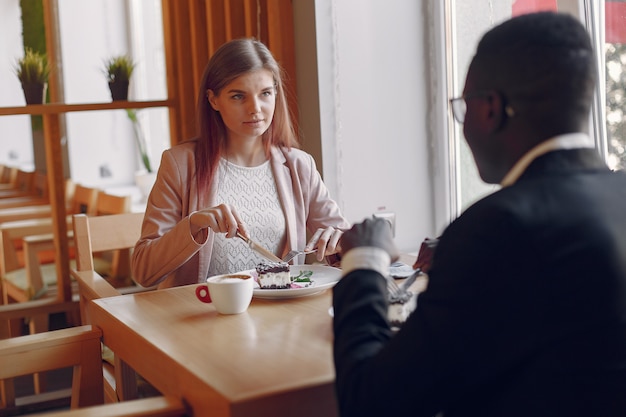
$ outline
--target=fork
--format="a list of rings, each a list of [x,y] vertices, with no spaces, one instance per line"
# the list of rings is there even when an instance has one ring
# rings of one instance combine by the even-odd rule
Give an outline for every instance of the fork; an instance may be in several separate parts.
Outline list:
[[[397,299],[401,299],[405,298],[411,294],[408,289],[422,272],[420,268],[418,268],[407,278],[399,285],[395,281],[393,277],[387,277],[389,296],[390,300]]]
[[[282,259],[282,261],[287,263],[297,256],[303,254],[309,254],[314,253],[318,250],[316,249],[307,251],[301,250],[292,250],[285,255]]]

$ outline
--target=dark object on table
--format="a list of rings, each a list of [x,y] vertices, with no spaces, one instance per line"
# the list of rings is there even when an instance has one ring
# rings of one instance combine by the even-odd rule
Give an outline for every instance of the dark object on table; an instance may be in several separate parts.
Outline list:
[[[426,238],[421,244],[417,259],[413,266],[413,269],[421,269],[423,273],[428,273],[432,265],[432,261],[435,250],[439,240],[438,238],[430,239],[432,238]]]

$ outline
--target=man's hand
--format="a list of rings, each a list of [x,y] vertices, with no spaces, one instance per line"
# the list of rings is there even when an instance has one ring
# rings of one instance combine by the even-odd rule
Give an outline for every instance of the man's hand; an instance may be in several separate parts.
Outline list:
[[[346,253],[353,248],[366,246],[373,247],[377,247],[382,249],[389,253],[392,262],[398,259],[399,253],[394,243],[390,224],[387,220],[380,218],[369,218],[361,222],[356,224],[342,235],[340,243],[342,255]]]

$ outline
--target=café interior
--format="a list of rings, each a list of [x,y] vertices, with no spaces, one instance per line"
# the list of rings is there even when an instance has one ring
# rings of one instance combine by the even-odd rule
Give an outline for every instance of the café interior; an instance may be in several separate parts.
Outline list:
[[[0,50],[0,236],[0,417],[54,410],[66,416],[338,416],[333,392],[331,292],[333,281],[295,297],[254,295],[247,313],[223,316],[196,298],[194,286],[161,290],[136,286],[129,271],[129,254],[138,238],[146,201],[164,150],[195,136],[199,79],[210,56],[224,41],[249,36],[264,41],[285,71],[289,105],[297,124],[301,148],[312,155],[327,187],[350,223],[375,214],[390,219],[403,262],[412,266],[422,239],[437,235],[471,203],[497,189],[481,182],[462,134],[450,115],[448,99],[461,95],[467,66],[482,32],[511,16],[545,9],[571,13],[585,22],[596,47],[600,86],[589,120],[596,148],[613,170],[626,167],[626,132],[622,106],[625,90],[623,64],[626,57],[626,3],[608,0],[387,0],[210,0],[2,0],[0,24],[4,47]],[[26,92],[16,75],[16,64],[29,48],[45,55],[50,69],[40,103],[26,103]],[[134,65],[127,96],[114,99],[107,83],[105,62],[113,56],[130,56]]]

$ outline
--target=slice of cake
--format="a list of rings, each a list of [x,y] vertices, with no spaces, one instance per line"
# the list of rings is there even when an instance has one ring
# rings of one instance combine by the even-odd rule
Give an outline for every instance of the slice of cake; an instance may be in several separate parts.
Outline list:
[[[258,283],[261,289],[285,289],[290,288],[291,284],[290,269],[290,264],[283,262],[275,262],[263,261],[256,266],[256,270],[258,277]]]

